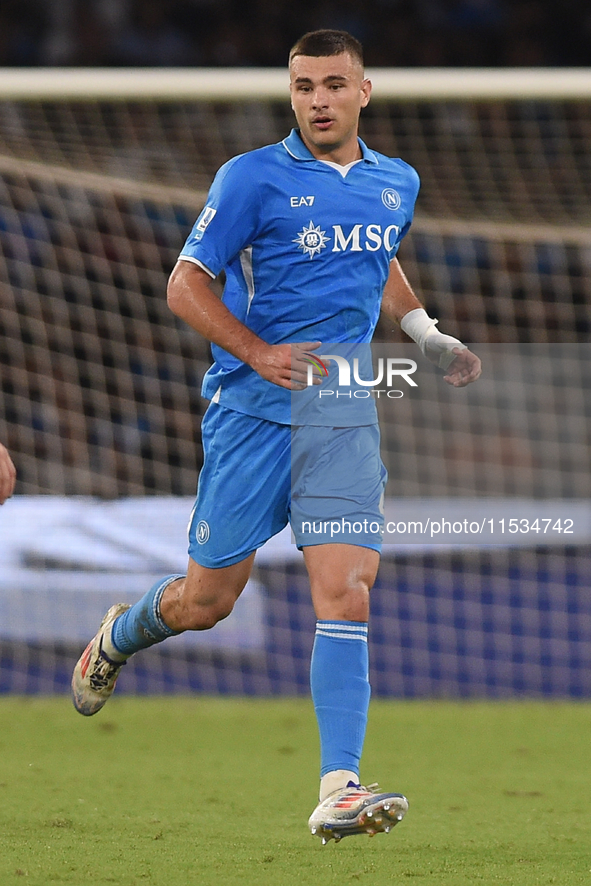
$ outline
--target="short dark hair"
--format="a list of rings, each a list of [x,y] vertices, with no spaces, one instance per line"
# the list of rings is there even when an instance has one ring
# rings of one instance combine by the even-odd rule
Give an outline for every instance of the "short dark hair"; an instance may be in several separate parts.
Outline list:
[[[289,55],[289,63],[298,55],[317,57],[327,57],[347,52],[364,67],[363,50],[362,44],[354,37],[346,31],[327,29],[322,29],[305,33],[295,44],[292,48]]]

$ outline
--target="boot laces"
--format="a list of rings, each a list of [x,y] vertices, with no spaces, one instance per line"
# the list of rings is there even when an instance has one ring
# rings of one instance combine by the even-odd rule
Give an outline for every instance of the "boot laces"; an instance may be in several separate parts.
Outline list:
[[[98,692],[110,686],[114,681],[125,662],[114,662],[106,656],[101,649],[94,668],[89,678],[90,685],[94,691]]]

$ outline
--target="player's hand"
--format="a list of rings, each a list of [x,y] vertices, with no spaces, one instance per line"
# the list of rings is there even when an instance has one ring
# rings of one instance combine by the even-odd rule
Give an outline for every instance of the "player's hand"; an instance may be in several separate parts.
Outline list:
[[[454,355],[457,353],[457,349],[466,349],[465,345],[455,337],[440,332],[434,322],[426,331],[424,335],[420,337],[418,342],[424,355],[433,363],[443,370],[447,370],[451,364],[455,359]]]
[[[4,503],[13,493],[16,481],[16,470],[8,452],[4,446],[0,443],[0,505]]]
[[[462,387],[478,379],[481,373],[481,362],[479,358],[466,347],[461,348],[457,347],[452,350],[456,356],[448,367],[448,374],[443,378],[447,383],[455,387]]]
[[[321,342],[303,342],[301,343],[273,345],[264,344],[249,362],[253,369],[262,377],[276,385],[292,390],[299,390],[307,387],[308,375],[311,366],[313,384],[318,384],[320,380],[320,370],[312,363],[313,357],[311,353],[320,346]]]

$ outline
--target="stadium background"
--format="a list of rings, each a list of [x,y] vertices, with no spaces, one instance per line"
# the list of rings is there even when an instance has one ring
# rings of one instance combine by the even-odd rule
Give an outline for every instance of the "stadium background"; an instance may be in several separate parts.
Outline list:
[[[323,27],[347,29],[364,42],[369,66],[588,65],[591,61],[591,25],[588,5],[582,0],[563,0],[559,8],[548,0],[337,0],[318,0],[314,5],[295,0],[142,0],[55,0],[50,5],[41,0],[4,0],[0,13],[0,65],[112,65],[153,66],[196,65],[283,66],[288,49],[304,31]]]
[[[183,567],[184,531],[200,466],[199,422],[205,406],[197,391],[209,358],[207,345],[171,315],[164,300],[166,280],[217,167],[234,154],[283,138],[292,124],[288,101],[262,100],[41,99],[32,92],[24,101],[5,94],[0,101],[0,433],[18,465],[18,496],[0,510],[0,692],[65,692],[73,662],[107,604],[117,598],[135,599],[159,573]],[[590,487],[586,355],[590,318],[591,113],[586,99],[440,100],[425,98],[392,97],[372,103],[363,117],[363,134],[371,146],[416,165],[423,181],[416,222],[400,253],[402,264],[441,327],[486,353],[491,373],[467,392],[449,391],[435,381],[394,415],[384,409],[382,423],[390,500],[493,500],[497,503],[585,504]],[[589,695],[591,619],[587,533],[565,545],[563,537],[511,539],[511,545],[387,548],[373,600],[371,651],[374,693],[389,696]],[[582,4],[567,3],[558,25],[545,2],[375,3],[321,4],[306,18],[299,4],[248,4],[248,18],[230,4],[95,3],[5,4],[0,65],[282,64],[290,41],[307,27],[346,26],[367,42],[369,62],[377,65],[588,64],[590,24]],[[132,660],[121,682],[121,692],[199,691],[255,694],[305,693],[314,620],[301,561],[287,541],[262,552],[253,581],[237,613],[208,636],[183,638]],[[381,324],[377,340],[402,342],[401,335]]]

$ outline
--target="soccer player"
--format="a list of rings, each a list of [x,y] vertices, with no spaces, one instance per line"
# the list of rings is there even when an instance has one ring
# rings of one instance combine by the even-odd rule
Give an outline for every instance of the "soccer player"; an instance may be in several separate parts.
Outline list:
[[[321,343],[363,344],[371,341],[380,309],[397,322],[431,360],[447,371],[445,381],[463,387],[480,376],[480,360],[455,338],[440,333],[410,288],[395,256],[411,222],[419,184],[416,172],[404,162],[371,151],[358,137],[359,113],[370,101],[371,83],[364,76],[362,49],[357,40],[343,31],[323,30],[304,35],[291,50],[289,65],[291,102],[298,126],[284,141],[234,158],[221,168],[169,281],[168,298],[172,311],[212,342],[214,362],[204,378],[203,395],[211,400],[202,428],[205,457],[189,531],[188,575],[170,575],[158,581],[135,606],[113,605],[75,668],[72,683],[74,705],[84,716],[96,713],[111,695],[120,669],[130,655],[185,630],[207,630],[230,613],[250,575],[256,550],[290,521],[308,571],[317,623],[311,666],[311,688],[321,742],[320,801],[309,820],[310,831],[326,841],[354,834],[388,831],[404,816],[409,804],[401,793],[378,793],[361,785],[359,768],[370,698],[367,644],[370,590],[376,577],[383,527],[381,504],[385,482],[374,409],[370,423],[345,421],[343,427],[313,427],[316,454],[322,448],[336,470],[328,471],[304,450],[305,476],[292,477],[292,450],[307,430],[292,426],[291,397],[306,384],[308,368]],[[339,543],[305,532],[302,521],[293,517],[343,501],[371,527],[363,537],[351,535]],[[227,278],[222,300],[214,294],[209,284],[224,270]]]
[[[13,493],[16,481],[16,470],[11,458],[6,448],[0,442],[0,505],[4,504],[5,502]]]

